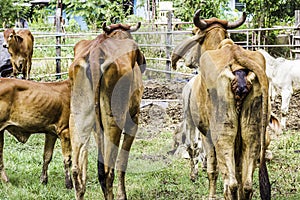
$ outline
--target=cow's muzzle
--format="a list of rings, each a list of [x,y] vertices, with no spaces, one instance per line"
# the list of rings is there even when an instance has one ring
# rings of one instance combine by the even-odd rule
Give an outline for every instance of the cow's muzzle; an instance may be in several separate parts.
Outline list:
[[[3,45],[3,48],[8,48],[8,44],[7,43],[3,43],[2,47]]]

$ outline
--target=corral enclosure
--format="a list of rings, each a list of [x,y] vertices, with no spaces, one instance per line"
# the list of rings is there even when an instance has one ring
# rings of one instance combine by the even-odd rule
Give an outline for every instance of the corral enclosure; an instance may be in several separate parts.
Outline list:
[[[182,120],[182,110],[181,93],[184,86],[194,70],[185,68],[182,61],[177,73],[169,69],[169,56],[175,45],[191,35],[191,27],[186,26],[185,30],[168,30],[166,26],[160,27],[153,25],[142,26],[133,36],[146,56],[148,69],[144,75],[144,82],[145,88],[143,98],[143,106],[141,110],[140,125],[138,133],[130,155],[127,179],[127,189],[129,199],[206,199],[208,192],[208,181],[205,172],[200,172],[199,180],[193,183],[189,180],[189,164],[188,160],[172,156],[168,153],[173,147],[173,132]],[[33,135],[25,145],[19,143],[7,133],[5,137],[4,157],[8,176],[11,178],[11,184],[0,184],[1,192],[0,199],[74,199],[74,192],[64,189],[62,157],[60,151],[60,142],[57,142],[53,160],[49,167],[49,182],[47,186],[39,184],[39,175],[42,164],[42,148],[44,140],[42,135]],[[287,123],[288,130],[281,134],[273,134],[270,149],[273,153],[274,158],[268,164],[270,179],[272,186],[272,199],[300,199],[300,193],[300,161],[299,108],[299,93],[295,93],[292,98]],[[101,33],[67,33],[62,37],[61,56],[57,58],[56,51],[56,33],[32,31],[35,37],[32,76],[38,81],[52,81],[56,79],[55,72],[57,59],[61,59],[61,70],[63,79],[67,78],[68,68],[73,59],[73,48],[75,43],[82,39],[92,39]],[[89,156],[88,181],[86,199],[102,199],[102,193],[97,179],[96,158],[95,144],[91,140],[91,150]],[[244,40],[236,41],[247,48],[256,47],[263,44],[257,44],[251,31],[245,30],[240,39],[247,38],[248,43]],[[254,199],[259,199],[258,177],[256,172],[254,179]],[[273,111],[278,114],[280,96],[273,106]],[[221,179],[219,177],[218,188],[218,197],[222,197]],[[289,43],[283,46],[271,47],[294,49]],[[291,34],[293,29],[283,29]],[[234,39],[235,30],[231,34]]]

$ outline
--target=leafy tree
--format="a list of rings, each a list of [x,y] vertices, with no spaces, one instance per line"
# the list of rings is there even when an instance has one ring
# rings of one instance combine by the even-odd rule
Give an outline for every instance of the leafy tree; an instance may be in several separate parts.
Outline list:
[[[28,19],[30,14],[30,7],[28,6],[24,6],[23,3],[27,3],[30,1],[28,0],[1,0],[0,3],[0,22],[2,26],[9,27],[13,27],[15,23],[15,21],[19,19],[20,18]]]
[[[223,15],[225,10],[228,10],[228,0],[178,0],[174,0],[174,7],[176,8],[174,12],[175,16],[183,21],[187,21],[191,22],[193,17],[196,10],[201,9],[201,17],[204,18],[218,17],[219,18]]]
[[[127,6],[127,10],[124,11],[123,0],[116,0],[112,1],[106,0],[100,0],[96,1],[92,0],[63,0],[64,8],[63,8],[66,13],[68,17],[75,16],[82,16],[85,20],[88,25],[92,30],[96,30],[97,28],[101,27],[103,22],[106,21],[109,23],[116,23],[124,20],[129,13],[132,8]],[[52,8],[56,8],[56,0],[51,0],[51,4]]]
[[[300,9],[300,0],[241,0],[239,1],[246,4],[246,10],[247,12],[252,14],[253,18],[252,23],[253,23],[253,27],[270,27],[276,25],[286,25],[290,23],[294,23],[294,13],[296,9]]]

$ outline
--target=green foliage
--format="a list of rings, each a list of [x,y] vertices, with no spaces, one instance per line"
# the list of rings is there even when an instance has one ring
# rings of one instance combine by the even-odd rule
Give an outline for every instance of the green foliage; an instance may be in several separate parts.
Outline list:
[[[106,21],[108,24],[113,23],[122,22],[130,13],[130,6],[126,11],[123,5],[123,0],[107,1],[109,0],[100,0],[96,2],[93,0],[87,0],[84,2],[81,0],[64,0],[63,2],[65,6],[63,8],[66,13],[68,18],[75,16],[82,16],[88,25],[89,29],[94,30],[101,28],[104,21]],[[51,0],[51,8],[54,9],[56,8],[56,0]]]
[[[201,17],[203,18],[220,17],[221,15],[227,8],[228,1],[226,0],[205,0],[207,1],[199,0],[174,0],[174,7],[176,8],[174,12],[175,16],[183,21],[187,21],[192,22],[192,19],[194,14],[196,10],[201,9]]]
[[[247,12],[252,14],[253,18],[252,23],[253,23],[253,27],[269,27],[277,25],[293,25],[294,21],[294,13],[296,9],[300,9],[300,0],[240,0],[240,2],[246,3],[246,10]]]
[[[3,26],[8,27],[12,27],[15,25],[15,21],[20,18],[28,19],[30,11],[30,7],[26,6],[22,6],[22,3],[26,3],[29,1],[27,0],[1,0],[0,3],[0,21],[1,27]]]

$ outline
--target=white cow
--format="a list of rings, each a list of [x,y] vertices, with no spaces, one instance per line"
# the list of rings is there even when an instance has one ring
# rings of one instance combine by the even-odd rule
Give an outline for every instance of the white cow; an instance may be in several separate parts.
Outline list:
[[[293,90],[297,90],[300,89],[300,60],[288,60],[281,57],[276,59],[269,54],[264,50],[260,49],[259,51],[263,54],[266,60],[266,72],[270,82],[270,92],[272,100],[274,100],[276,95],[280,93],[282,98],[281,109],[281,124],[284,129],[286,128],[286,116],[288,112],[289,105],[290,99],[293,93]]]

